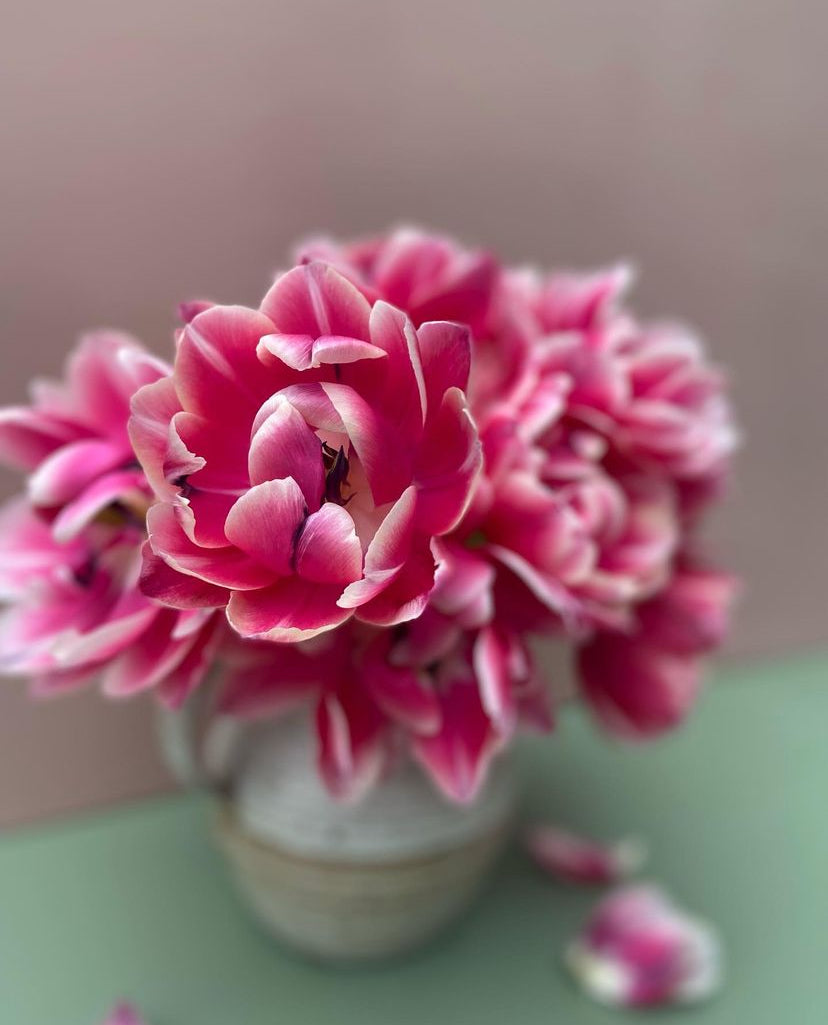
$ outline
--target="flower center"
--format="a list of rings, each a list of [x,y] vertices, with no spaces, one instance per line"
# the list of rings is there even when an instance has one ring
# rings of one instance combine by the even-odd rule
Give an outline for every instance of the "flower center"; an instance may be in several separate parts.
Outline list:
[[[325,501],[344,506],[350,501],[351,495],[344,499],[342,493],[343,486],[347,486],[350,466],[343,447],[336,450],[325,442],[322,442],[322,454],[325,471]]]

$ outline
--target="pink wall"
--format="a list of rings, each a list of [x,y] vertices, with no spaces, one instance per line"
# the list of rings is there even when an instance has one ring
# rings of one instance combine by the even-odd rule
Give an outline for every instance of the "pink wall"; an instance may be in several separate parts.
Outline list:
[[[722,548],[750,582],[732,651],[760,655],[825,640],[826,521],[824,309],[828,163],[826,120],[828,9],[820,0],[731,0],[520,0],[458,4],[320,0],[186,0],[132,4],[76,0],[44,9],[20,5],[7,14],[0,44],[3,109],[0,131],[2,401],[15,400],[32,374],[53,372],[78,330],[107,323],[130,328],[160,350],[168,349],[173,306],[182,297],[206,294],[225,301],[256,301],[293,237],[318,228],[347,233],[377,228],[402,218],[425,222],[498,247],[508,258],[586,264],[632,255],[644,271],[637,302],[649,313],[675,312],[699,324],[734,374],[738,405],[749,438],[733,499],[716,530]],[[159,784],[145,705],[108,707],[91,695],[34,711],[11,682],[0,691],[0,820],[10,821],[146,791]]]

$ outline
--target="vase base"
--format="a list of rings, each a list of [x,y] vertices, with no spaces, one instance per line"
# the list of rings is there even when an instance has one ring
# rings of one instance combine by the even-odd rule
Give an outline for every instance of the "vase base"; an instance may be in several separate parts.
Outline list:
[[[385,960],[415,950],[449,927],[471,906],[506,844],[510,831],[510,821],[500,821],[484,834],[466,839],[462,844],[426,855],[375,862],[301,856],[252,836],[239,824],[229,801],[219,806],[215,827],[218,842],[229,863],[239,891],[253,914],[276,939],[313,961],[346,965]]]

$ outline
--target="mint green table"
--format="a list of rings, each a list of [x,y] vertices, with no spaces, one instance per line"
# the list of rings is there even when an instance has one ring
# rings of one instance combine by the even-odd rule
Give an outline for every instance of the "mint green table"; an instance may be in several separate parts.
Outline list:
[[[638,830],[651,841],[650,876],[663,881],[690,906],[718,922],[730,954],[726,990],[704,1009],[631,1015],[594,1007],[573,989],[559,967],[559,952],[594,900],[593,892],[563,888],[536,874],[516,849],[508,858],[488,895],[465,921],[435,946],[403,962],[367,970],[326,970],[295,959],[274,946],[243,913],[206,838],[208,808],[203,800],[179,796],[142,803],[109,814],[13,833],[0,841],[0,1024],[5,1025],[96,1025],[109,1005],[122,995],[136,1001],[152,1025],[546,1025],[597,1025],[615,1021],[686,1022],[711,1025],[827,1025],[828,1005],[828,659],[812,658],[727,672],[684,733],[653,746],[633,749],[601,743],[574,710],[563,717],[557,737],[527,744],[521,755],[528,781],[526,810],[608,836]]]

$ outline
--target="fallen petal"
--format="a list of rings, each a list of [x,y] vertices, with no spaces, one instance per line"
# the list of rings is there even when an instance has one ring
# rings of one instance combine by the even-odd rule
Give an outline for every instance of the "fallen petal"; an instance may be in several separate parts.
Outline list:
[[[545,872],[570,882],[588,884],[602,884],[615,883],[637,871],[644,863],[646,856],[646,847],[639,841],[630,837],[612,844],[603,844],[556,827],[547,825],[538,825],[529,829],[525,840],[527,849],[534,862]]]
[[[618,889],[600,902],[580,935],[567,949],[565,957],[567,966],[582,989],[598,1002],[617,1007],[637,1007],[696,1002],[711,996],[720,987],[722,958],[720,943],[714,927],[684,912],[659,888],[648,884]]]
[[[121,1003],[112,1010],[102,1025],[145,1025],[143,1020],[132,1005]]]

